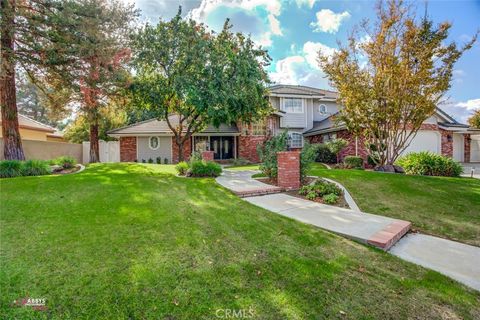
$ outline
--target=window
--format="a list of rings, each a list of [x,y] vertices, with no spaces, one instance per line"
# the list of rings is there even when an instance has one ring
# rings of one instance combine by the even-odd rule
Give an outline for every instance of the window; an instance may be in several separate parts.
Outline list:
[[[322,104],[318,106],[318,112],[322,114],[325,114],[327,112],[327,108],[326,105]]]
[[[289,138],[290,146],[290,148],[302,148],[303,146],[303,135],[299,133],[289,133],[290,140]]]
[[[153,136],[149,138],[149,145],[150,149],[155,150],[159,149],[160,143],[159,137]]]
[[[331,140],[335,140],[336,138],[336,133],[328,133],[323,135],[323,142],[327,142]]]
[[[252,124],[252,135],[261,136],[267,135],[266,134],[266,126],[263,120],[258,122]]]
[[[194,139],[194,150],[198,152],[208,151],[209,149],[209,138],[205,136],[195,136]]]
[[[303,113],[303,99],[299,98],[284,98],[283,103],[283,110],[287,113]]]

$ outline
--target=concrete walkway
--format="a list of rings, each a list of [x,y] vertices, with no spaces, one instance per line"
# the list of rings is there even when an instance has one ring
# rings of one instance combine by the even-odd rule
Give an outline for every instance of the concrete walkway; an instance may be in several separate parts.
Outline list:
[[[410,227],[409,222],[337,207],[325,205],[281,193],[259,196],[247,197],[243,199],[253,204],[284,216],[306,223],[311,224],[354,240],[384,249],[401,258],[439,272],[475,289],[480,291],[480,248],[448,240],[421,234],[409,234],[402,238],[408,231]],[[217,178],[218,183],[235,192],[241,192],[254,189],[261,190],[269,186],[251,178],[250,176],[258,171],[229,171],[225,170],[223,175]]]
[[[440,238],[422,234],[408,234],[393,246],[389,252],[405,260],[412,262],[439,272],[480,291],[480,248]]]
[[[480,179],[480,163],[461,163],[461,164],[463,168],[463,172],[461,175],[461,176],[466,177],[472,177],[478,179]],[[474,169],[473,172],[473,177],[472,174],[472,169]]]
[[[249,170],[241,171],[224,169],[222,175],[216,178],[217,183],[232,191],[238,195],[243,197],[244,196],[265,194],[270,193],[275,193],[283,191],[283,189],[276,186],[266,184],[259,181],[250,177],[260,171],[253,170]]]

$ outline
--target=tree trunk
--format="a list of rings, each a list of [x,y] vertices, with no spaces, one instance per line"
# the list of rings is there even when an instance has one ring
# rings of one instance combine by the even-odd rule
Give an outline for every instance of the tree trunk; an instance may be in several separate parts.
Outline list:
[[[99,126],[97,122],[96,121],[90,125],[90,163],[94,163],[99,162],[99,143],[98,132]]]
[[[179,162],[184,161],[184,152],[183,147],[184,141],[180,140],[181,141],[176,141],[177,145],[179,149],[178,154],[178,160]]]
[[[14,23],[15,1],[9,0],[0,0],[1,8],[3,13],[0,32],[1,38],[1,42],[0,49],[1,53],[0,74],[0,100],[2,120],[2,131],[4,146],[4,158],[10,160],[25,160],[19,129],[18,118],[18,113],[16,103],[15,72],[15,64],[13,59],[14,45]]]

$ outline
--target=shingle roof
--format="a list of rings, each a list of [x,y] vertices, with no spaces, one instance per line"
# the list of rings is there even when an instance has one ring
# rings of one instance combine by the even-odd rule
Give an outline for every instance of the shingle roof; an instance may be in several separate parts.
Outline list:
[[[325,98],[337,98],[339,93],[332,91],[316,88],[304,86],[296,85],[273,85],[268,88],[269,91],[274,94],[291,94],[295,95],[316,96],[325,96]]]
[[[166,120],[149,119],[144,121],[139,122],[126,126],[109,131],[108,134],[116,134],[123,135],[130,134],[134,135],[139,134],[173,134],[169,127]],[[213,125],[209,125],[202,133],[239,133],[238,128],[234,125],[221,124],[217,129]],[[178,125],[178,116],[172,114],[169,118],[170,123],[174,126]]]
[[[50,126],[30,118],[24,115],[19,113],[18,116],[19,127],[21,127],[36,130],[44,131],[52,133],[56,131],[56,129]],[[2,120],[0,113],[0,124]]]

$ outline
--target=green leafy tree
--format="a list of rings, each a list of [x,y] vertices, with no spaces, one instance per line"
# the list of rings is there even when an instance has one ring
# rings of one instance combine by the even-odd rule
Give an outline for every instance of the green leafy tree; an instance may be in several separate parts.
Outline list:
[[[475,110],[471,117],[468,119],[468,123],[471,127],[475,128],[480,129],[480,109],[476,109],[478,110]]]
[[[444,94],[449,89],[454,65],[466,50],[471,48],[476,38],[460,48],[454,42],[446,43],[451,25],[448,21],[435,25],[426,16],[422,19],[418,19],[413,11],[400,0],[391,0],[386,4],[380,0],[377,9],[378,22],[371,28],[366,21],[362,26],[368,37],[368,41],[360,41],[358,34],[354,33],[346,46],[341,46],[339,50],[330,57],[319,54],[320,65],[332,84],[339,92],[339,101],[343,106],[339,117],[350,131],[357,135],[363,135],[367,143],[376,145],[379,165],[392,165],[401,153],[406,149],[424,121],[435,112],[436,107]]]
[[[258,155],[261,162],[260,166],[260,170],[266,175],[271,178],[276,178],[278,173],[277,152],[286,151],[288,148],[288,131],[284,130],[281,134],[274,136],[270,137],[263,145],[257,145],[257,151]]]
[[[153,112],[158,120],[165,120],[173,133],[175,142],[179,148],[179,160],[183,160],[183,145],[193,134],[202,130],[209,124],[217,126],[221,123],[229,123],[240,121],[251,122],[270,113],[271,107],[266,97],[266,85],[268,77],[264,67],[269,64],[270,59],[266,51],[256,48],[251,39],[239,33],[235,34],[231,32],[231,25],[226,21],[223,30],[218,34],[207,30],[205,26],[190,19],[182,19],[180,11],[172,20],[159,22],[156,26],[146,25],[136,35],[134,41],[135,56],[134,63],[137,72],[137,76],[131,87],[133,102],[141,108]]]
[[[336,139],[334,139],[329,141],[325,143],[326,147],[334,154],[335,154],[337,161],[338,164],[339,160],[339,153],[348,145],[348,141],[344,139],[340,138]]]

